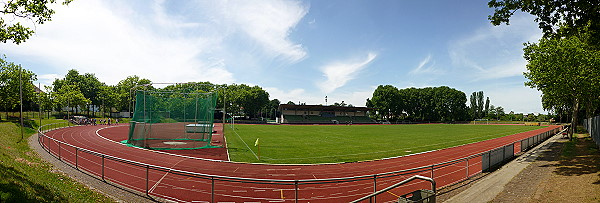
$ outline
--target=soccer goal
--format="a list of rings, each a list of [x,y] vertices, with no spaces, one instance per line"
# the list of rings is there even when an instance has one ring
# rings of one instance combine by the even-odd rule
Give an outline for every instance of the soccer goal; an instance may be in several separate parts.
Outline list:
[[[134,146],[151,149],[189,149],[212,148],[211,143],[213,128],[214,112],[218,96],[216,92],[203,92],[196,89],[187,88],[175,91],[155,90],[136,90],[133,117],[131,121],[127,143]]]

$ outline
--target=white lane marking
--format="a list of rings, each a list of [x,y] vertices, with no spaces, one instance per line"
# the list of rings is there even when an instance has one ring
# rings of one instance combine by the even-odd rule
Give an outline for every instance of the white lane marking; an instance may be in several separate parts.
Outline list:
[[[148,191],[149,193],[153,192],[153,191],[158,185],[170,172],[176,165],[185,160],[186,159],[183,159],[181,160],[176,163],[171,167],[169,169],[169,171],[168,171],[162,176],[160,180],[156,182],[156,184]]]

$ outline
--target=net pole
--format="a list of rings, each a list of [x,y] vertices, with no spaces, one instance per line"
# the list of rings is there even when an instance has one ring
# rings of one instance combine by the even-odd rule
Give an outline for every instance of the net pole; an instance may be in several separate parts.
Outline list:
[[[197,122],[198,112],[198,94],[196,94],[195,97],[195,106],[194,119],[194,123],[195,127],[194,125],[195,132],[198,132],[198,127],[201,127],[199,126],[198,125],[198,120]]]
[[[143,108],[144,116],[143,120],[145,121],[142,133],[144,142],[144,145],[142,146],[146,147],[147,145],[148,134],[147,127],[147,115],[146,98],[146,92],[144,91],[142,91],[143,101]]]

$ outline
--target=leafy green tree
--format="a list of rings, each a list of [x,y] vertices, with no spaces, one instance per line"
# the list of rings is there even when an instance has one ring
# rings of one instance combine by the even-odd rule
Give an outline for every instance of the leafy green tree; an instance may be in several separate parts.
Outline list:
[[[572,114],[571,121],[572,129],[571,133],[575,131],[578,123],[578,115],[581,105],[591,100],[597,100],[600,86],[600,51],[592,49],[588,44],[583,42],[578,36],[573,36],[569,37],[561,38],[542,39],[537,43],[527,43],[524,49],[524,58],[528,61],[527,70],[524,74],[528,80],[525,84],[530,87],[535,88],[541,91],[546,99],[546,105],[558,105],[571,104],[571,110]],[[593,109],[588,109],[589,112],[593,112]],[[543,107],[548,109],[548,106]]]
[[[470,97],[470,103],[469,107],[470,111],[470,115],[473,119],[477,118],[478,113],[477,111],[478,107],[477,102],[477,93],[475,92],[473,92]]]
[[[33,101],[35,95],[33,81],[37,80],[36,75],[31,71],[23,69],[20,65],[14,64],[16,63],[6,61],[6,56],[0,58],[0,104],[6,112],[6,116],[8,119],[8,111],[14,110],[16,106],[20,104],[20,85],[22,85],[23,101],[24,103],[28,101]]]
[[[46,91],[41,91],[38,93],[39,95],[41,107],[41,109],[47,112],[47,116],[48,120],[50,118],[50,114],[52,111],[56,106],[57,105],[54,96],[56,95],[52,92],[52,88],[49,86],[45,86]]]
[[[85,98],[89,99],[91,102],[87,104],[86,108],[87,110],[87,115],[90,116],[90,111],[93,105],[100,106],[102,102],[99,95],[100,88],[106,84],[99,81],[95,75],[91,73],[86,73],[82,75],[75,69],[70,69],[64,79],[56,79],[53,83],[53,90],[56,92],[64,86],[67,85],[73,85],[83,94]]]
[[[484,95],[483,91],[479,91],[478,93],[477,91],[477,118],[483,118],[485,116],[484,111]]]
[[[399,93],[397,88],[391,85],[379,85],[375,90],[370,100],[372,107],[377,109],[380,119],[390,119],[394,118],[398,114],[394,114],[398,111]]]
[[[64,85],[57,91],[56,92],[56,100],[58,104],[62,107],[66,107],[71,108],[73,112],[78,113],[78,108],[82,108],[86,107],[90,102],[91,104],[91,100],[87,99],[81,92],[77,86],[73,85]]]
[[[118,94],[116,86],[111,86],[103,84],[99,87],[98,98],[99,102],[101,105],[101,110],[102,114],[101,118],[105,116],[105,112],[112,112],[111,109],[115,107],[117,103],[118,95],[120,94]]]
[[[504,23],[508,24],[511,16],[518,11],[525,12],[537,16],[535,20],[544,33],[545,37],[562,36],[570,36],[579,34],[584,27],[589,27],[590,34],[594,42],[589,44],[597,44],[600,37],[600,0],[582,0],[578,1],[568,0],[547,0],[543,1],[521,0],[491,0],[488,4],[490,8],[495,8],[494,14],[488,17],[492,24],[497,25]]]
[[[116,91],[116,101],[115,106],[117,109],[117,111],[128,111],[135,99],[135,98],[131,89],[135,87],[139,89],[145,88],[149,89],[153,89],[155,87],[149,86],[153,83],[150,80],[141,78],[139,76],[133,75],[134,76],[129,76],[125,79],[121,80],[115,87]]]
[[[14,18],[18,18],[33,22],[37,24],[42,24],[49,20],[50,22],[52,16],[55,12],[53,9],[49,8],[50,4],[58,3],[56,0],[14,0],[10,1],[3,1],[2,4],[3,9],[0,12],[3,16],[0,19],[0,41],[4,43],[11,41],[16,44],[19,44],[26,41],[35,32],[31,28],[24,26],[19,22],[13,23]],[[73,0],[66,0],[61,3],[65,5],[69,4]],[[11,19],[6,22],[4,18]]]
[[[493,105],[490,110],[490,102],[489,97],[486,97],[486,100],[484,110],[484,115],[488,115],[491,109],[492,110],[494,109]]]

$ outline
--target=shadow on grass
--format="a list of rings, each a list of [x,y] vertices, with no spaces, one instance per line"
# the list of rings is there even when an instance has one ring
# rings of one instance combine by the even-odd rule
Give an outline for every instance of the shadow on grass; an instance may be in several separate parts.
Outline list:
[[[600,172],[600,154],[598,148],[591,138],[587,137],[588,138],[578,138],[575,140],[567,142],[564,147],[562,152],[562,156],[555,172],[555,174],[566,176],[578,176],[588,174],[592,174]],[[600,184],[600,181],[597,181],[593,184]]]
[[[44,185],[30,181],[30,178],[26,177],[27,175],[17,170],[13,167],[7,166],[3,164],[0,164],[0,176],[2,180],[0,182],[0,202],[67,202],[68,199],[57,194],[52,193],[51,190]]]

